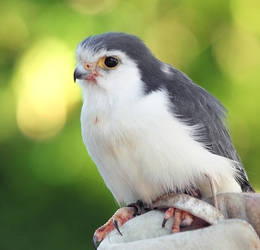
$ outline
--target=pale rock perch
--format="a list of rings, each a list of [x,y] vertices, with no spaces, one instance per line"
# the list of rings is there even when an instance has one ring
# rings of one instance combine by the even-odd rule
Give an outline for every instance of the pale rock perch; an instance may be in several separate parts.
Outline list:
[[[163,195],[170,192],[186,193],[198,197],[206,197],[211,196],[211,189],[209,183],[209,178],[214,182],[217,193],[224,192],[242,192],[253,191],[238,155],[233,145],[228,131],[224,124],[225,114],[225,109],[220,102],[205,90],[197,85],[183,73],[171,66],[162,62],[155,57],[138,37],[123,33],[106,33],[86,38],[78,46],[76,52],[77,65],[74,74],[74,78],[82,88],[84,102],[81,115],[81,124],[83,141],[105,182],[119,204],[127,204],[134,203],[140,200],[149,206],[154,200]],[[128,211],[124,214],[127,219],[120,221],[118,214],[101,231],[114,227],[113,222],[119,220],[119,226],[134,215],[132,211]],[[101,236],[97,241],[103,240]],[[180,211],[170,210],[176,213]]]

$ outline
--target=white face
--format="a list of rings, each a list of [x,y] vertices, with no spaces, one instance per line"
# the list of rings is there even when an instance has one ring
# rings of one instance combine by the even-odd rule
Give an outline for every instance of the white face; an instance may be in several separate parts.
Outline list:
[[[123,52],[118,50],[104,51],[106,50],[99,50],[98,52],[94,52],[87,48],[83,48],[79,46],[76,51],[76,55],[77,65],[76,70],[81,76],[77,81],[84,91],[92,91],[90,90],[98,88],[102,91],[106,91],[108,95],[118,96],[122,96],[131,98],[139,96],[142,92],[142,85],[141,76],[136,63]]]

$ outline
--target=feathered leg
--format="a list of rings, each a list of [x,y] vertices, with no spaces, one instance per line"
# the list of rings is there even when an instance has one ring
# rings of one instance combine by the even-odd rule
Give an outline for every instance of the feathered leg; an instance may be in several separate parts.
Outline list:
[[[211,188],[211,192],[213,201],[213,205],[216,206],[214,207],[218,209],[218,204],[216,194],[217,196],[217,191],[215,182],[210,176],[206,175],[207,179],[208,177],[210,188]]]

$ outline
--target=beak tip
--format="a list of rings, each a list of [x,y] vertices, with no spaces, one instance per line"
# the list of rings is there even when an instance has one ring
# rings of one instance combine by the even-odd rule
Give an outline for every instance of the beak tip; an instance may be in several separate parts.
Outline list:
[[[75,69],[73,76],[74,84],[76,82],[77,76],[76,70]]]
[[[77,78],[78,79],[81,80],[79,79],[84,79],[86,75],[84,72],[81,72],[76,68],[74,72],[73,77],[74,82],[76,82]]]

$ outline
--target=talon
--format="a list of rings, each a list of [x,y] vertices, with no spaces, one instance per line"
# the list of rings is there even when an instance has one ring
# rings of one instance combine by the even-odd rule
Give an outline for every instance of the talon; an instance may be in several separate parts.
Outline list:
[[[172,232],[175,233],[180,231],[180,226],[184,227],[187,226],[191,225],[191,224],[193,221],[193,216],[186,212],[176,208],[170,208],[165,211],[164,219],[162,223],[162,227],[165,227],[166,222],[172,217],[174,217],[174,222],[172,228]]]
[[[117,210],[115,214],[113,215],[111,219],[110,219],[102,226],[95,231],[93,239],[94,246],[97,250],[97,248],[99,244],[109,233],[115,229],[116,229],[121,236],[123,235],[119,229],[119,227],[126,223],[126,222],[132,218],[135,211],[136,210],[132,207],[125,207]]]
[[[99,241],[97,237],[94,235],[93,238],[93,245],[95,249],[97,249],[101,241]]]
[[[162,224],[163,229],[164,228],[166,223],[168,220],[164,218]]]
[[[165,227],[166,222],[172,217],[173,217],[174,213],[175,208],[174,210],[174,208],[170,208],[166,210],[163,222],[162,223],[162,227]]]
[[[115,228],[122,237],[123,235],[120,230],[118,224],[117,220],[113,220],[113,223]]]

